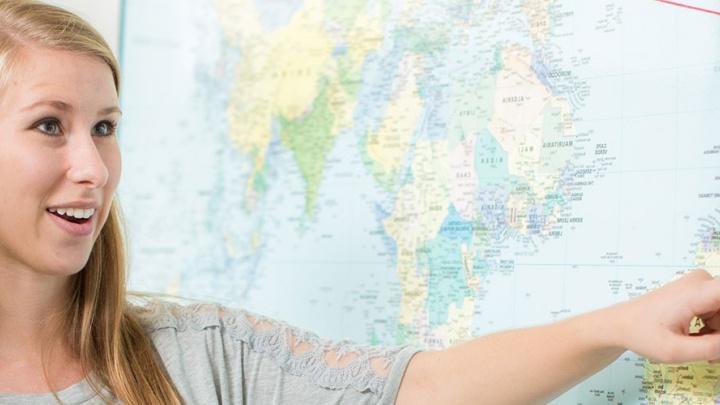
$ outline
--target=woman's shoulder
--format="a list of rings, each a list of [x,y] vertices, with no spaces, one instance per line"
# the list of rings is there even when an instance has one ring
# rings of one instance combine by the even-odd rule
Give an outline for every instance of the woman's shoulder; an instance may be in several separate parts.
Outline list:
[[[150,298],[130,305],[131,311],[138,319],[148,333],[152,333],[164,329],[173,329],[179,331],[200,331],[210,328],[222,327],[225,321],[231,321],[239,316],[244,316],[241,309],[229,310],[225,307],[214,303],[190,301],[172,301],[167,298]]]
[[[131,305],[132,311],[149,334],[172,328],[175,333],[218,332],[231,338],[252,344],[253,347],[262,346],[260,337],[273,336],[285,331],[294,331],[299,332],[300,330],[284,323],[243,309],[210,302],[203,302],[187,299],[163,298],[153,298],[144,300],[141,304]],[[302,332],[302,337],[308,339],[317,339],[315,335],[308,332]]]
[[[347,340],[332,341],[320,338],[317,334],[282,321],[240,308],[214,303],[189,300],[175,300],[155,298],[146,301],[141,305],[133,305],[133,311],[147,332],[151,334],[167,329],[172,329],[175,333],[216,331],[233,339],[244,342],[254,351],[276,353],[282,349],[305,353],[315,351],[319,353],[333,352],[362,354],[363,358],[392,358],[403,347],[391,347],[359,345]]]
[[[223,359],[222,363],[240,361],[244,370],[266,370],[265,376],[274,375],[279,378],[281,374],[297,377],[319,388],[334,390],[351,389],[356,392],[366,392],[378,397],[395,393],[408,362],[418,349],[405,346],[392,347],[359,345],[346,340],[338,341],[326,340],[309,331],[242,309],[211,303],[179,303],[161,299],[152,299],[139,306],[133,306],[138,318],[150,335],[164,358],[177,358],[171,352],[183,353],[182,358],[193,358],[194,354],[211,353],[218,348],[228,349],[228,343],[235,342],[233,353],[218,353],[211,356]],[[187,347],[175,347],[183,342]]]

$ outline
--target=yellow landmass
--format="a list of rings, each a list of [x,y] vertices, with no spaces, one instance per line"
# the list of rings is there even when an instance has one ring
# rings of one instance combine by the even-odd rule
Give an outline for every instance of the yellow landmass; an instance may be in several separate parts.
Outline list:
[[[226,115],[230,131],[230,136],[237,148],[243,153],[252,157],[253,173],[246,186],[246,204],[253,206],[256,198],[252,185],[255,173],[264,166],[266,152],[271,132],[272,103],[270,90],[273,86],[266,80],[253,81],[253,77],[262,77],[265,60],[261,58],[258,63],[238,64],[238,79],[233,83]],[[267,44],[254,2],[250,0],[216,0],[219,21],[228,42],[244,51],[248,49],[261,49]],[[254,92],[255,97],[248,97],[248,91]]]
[[[478,291],[480,287],[480,277],[473,272],[474,266],[474,260],[475,254],[474,250],[467,246],[464,243],[461,247],[461,251],[462,255],[464,272],[468,287],[474,291]]]
[[[648,402],[652,404],[674,405],[695,404],[701,405],[708,404],[715,404],[720,394],[720,364],[710,364],[706,362],[698,362],[679,365],[670,365],[647,362],[644,375],[644,383],[647,390]],[[704,268],[714,275],[720,275],[720,240],[716,241],[712,239],[699,244],[696,251],[696,263],[698,268]]]
[[[298,118],[310,107],[317,96],[321,78],[332,67],[330,63],[333,45],[329,37],[322,29],[321,1],[309,1],[307,7],[297,13],[287,26],[268,34],[263,34],[256,10],[252,4],[245,4],[245,9],[241,11],[231,2],[220,2],[222,24],[227,36],[240,46],[243,62],[237,64],[227,112],[231,140],[240,151],[253,159],[253,171],[246,185],[245,200],[247,206],[253,207],[257,197],[253,184],[255,176],[264,169],[267,149],[272,133],[272,121],[274,117],[281,116],[289,120]],[[233,21],[232,17],[238,17],[240,21]],[[249,24],[244,28],[243,23]]]
[[[347,40],[347,47],[348,57],[352,66],[359,68],[362,66],[368,54],[373,51],[379,48],[383,40],[383,22],[381,12],[380,5],[376,3],[366,13],[359,15],[348,35]]]
[[[705,362],[691,363],[680,365],[671,365],[652,363],[648,362],[645,368],[644,382],[649,404],[678,405],[695,404],[699,405],[710,404],[715,404],[715,399],[720,393],[720,365],[712,365]]]
[[[417,143],[414,159],[412,164],[413,180],[399,191],[391,216],[384,221],[385,230],[397,243],[397,270],[401,281],[402,291],[399,320],[402,325],[412,325],[423,318],[424,308],[428,293],[427,272],[418,272],[416,252],[418,247],[436,236],[446,215],[449,202],[447,186],[447,141],[432,141],[422,140]]]
[[[263,32],[261,21],[253,0],[216,0],[215,2],[219,23],[227,40],[232,45],[236,47],[243,48],[255,39],[260,39]]]
[[[549,35],[550,21],[549,9],[550,5],[550,0],[526,0],[522,7],[523,10],[527,16],[531,37],[538,42],[543,42],[547,41]]]
[[[380,169],[383,175],[390,175],[400,168],[422,113],[422,100],[418,93],[416,75],[420,73],[421,58],[416,55],[408,55],[401,66],[402,74],[398,75],[400,79],[396,93],[391,99],[381,125],[376,133],[369,135],[367,143],[367,155]]]
[[[303,118],[312,107],[322,86],[325,90],[334,120],[331,132],[335,136],[351,124],[356,104],[356,96],[347,91],[347,81],[359,82],[362,65],[367,55],[378,47],[382,41],[381,13],[374,6],[359,15],[352,27],[346,30],[326,30],[333,25],[324,19],[325,3],[321,0],[307,0],[286,25],[270,32],[265,31],[253,1],[216,0],[221,25],[228,41],[238,49],[242,59],[236,66],[227,111],[230,137],[237,149],[252,159],[253,169],[245,188],[245,205],[252,209],[259,195],[254,183],[256,176],[262,176],[266,165],[266,156],[272,133],[273,120],[280,117],[287,122]],[[347,48],[347,55],[335,57],[332,53],[339,44]]]
[[[260,80],[268,81],[272,92],[273,113],[281,115],[288,120],[297,119],[308,110],[317,96],[321,77],[332,74],[334,67],[332,60],[333,41],[324,29],[322,12],[323,4],[321,0],[309,0],[303,9],[296,13],[288,25],[267,35],[267,47],[244,57],[249,58],[247,63],[240,63],[239,67],[255,65],[263,69]],[[247,97],[251,98],[256,95],[247,91]],[[239,71],[238,79],[244,77]]]
[[[331,73],[334,66],[330,62],[334,42],[324,30],[322,16],[323,3],[319,0],[309,0],[302,9],[295,14],[288,25],[269,33],[264,33],[259,22],[260,18],[253,3],[249,1],[235,1],[219,0],[218,4],[220,11],[220,21],[226,35],[240,46],[243,62],[237,64],[235,85],[233,89],[234,101],[241,102],[251,101],[257,98],[269,98],[271,112],[280,115],[289,120],[297,118],[306,111],[318,94],[319,80],[325,73]],[[265,126],[257,129],[266,130]]]

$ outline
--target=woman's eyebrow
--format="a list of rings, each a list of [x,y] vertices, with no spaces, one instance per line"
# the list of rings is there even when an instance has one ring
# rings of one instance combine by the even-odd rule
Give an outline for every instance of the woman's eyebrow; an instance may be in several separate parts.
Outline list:
[[[111,106],[113,107],[108,107],[103,109],[99,111],[99,115],[106,115],[114,113],[118,113],[122,116],[122,112],[119,107],[115,106]]]
[[[41,100],[21,109],[21,111],[26,111],[31,110],[39,106],[48,105],[56,109],[63,111],[72,111],[73,109],[71,105],[62,101],[54,100]]]
[[[72,105],[58,100],[43,100],[32,104],[22,109],[21,111],[26,111],[31,110],[40,106],[46,105],[54,108],[61,111],[65,112],[72,111],[73,109]],[[98,115],[106,115],[114,113],[118,113],[122,116],[122,112],[118,106],[112,106],[99,110]]]

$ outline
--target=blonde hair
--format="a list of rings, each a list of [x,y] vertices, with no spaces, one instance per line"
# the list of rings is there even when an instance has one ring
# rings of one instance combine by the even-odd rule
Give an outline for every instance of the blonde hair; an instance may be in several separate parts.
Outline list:
[[[119,205],[113,200],[108,218],[95,242],[87,263],[80,272],[72,276],[72,286],[60,332],[75,355],[79,358],[85,373],[99,379],[87,378],[91,387],[101,396],[100,383],[108,388],[117,399],[128,405],[165,404],[178,404],[182,402],[149,337],[127,301],[126,288],[126,261],[125,238]],[[17,67],[19,50],[24,46],[35,46],[69,51],[98,58],[106,63],[112,71],[116,88],[119,94],[119,66],[109,47],[100,34],[81,18],[60,8],[29,0],[0,0],[0,95],[13,70]],[[112,398],[103,398],[108,403]]]

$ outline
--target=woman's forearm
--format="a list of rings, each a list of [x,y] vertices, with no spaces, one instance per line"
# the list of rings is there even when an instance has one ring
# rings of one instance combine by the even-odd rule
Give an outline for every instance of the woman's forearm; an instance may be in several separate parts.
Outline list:
[[[400,405],[413,404],[473,404],[482,403],[505,404],[521,404],[544,403],[608,365],[625,351],[614,340],[615,328],[606,321],[612,317],[610,313],[615,308],[608,308],[549,325],[488,335],[445,350],[417,354],[409,365],[396,403]]]
[[[703,270],[695,270],[656,290],[627,302],[572,318],[550,325],[489,335],[445,350],[417,354],[410,363],[402,382],[396,403],[401,405],[432,404],[521,404],[544,403],[608,365],[627,349],[649,359],[666,363],[678,363],[702,360],[720,361],[720,281]],[[690,333],[689,325],[696,316],[702,319],[705,326],[697,333]]]

